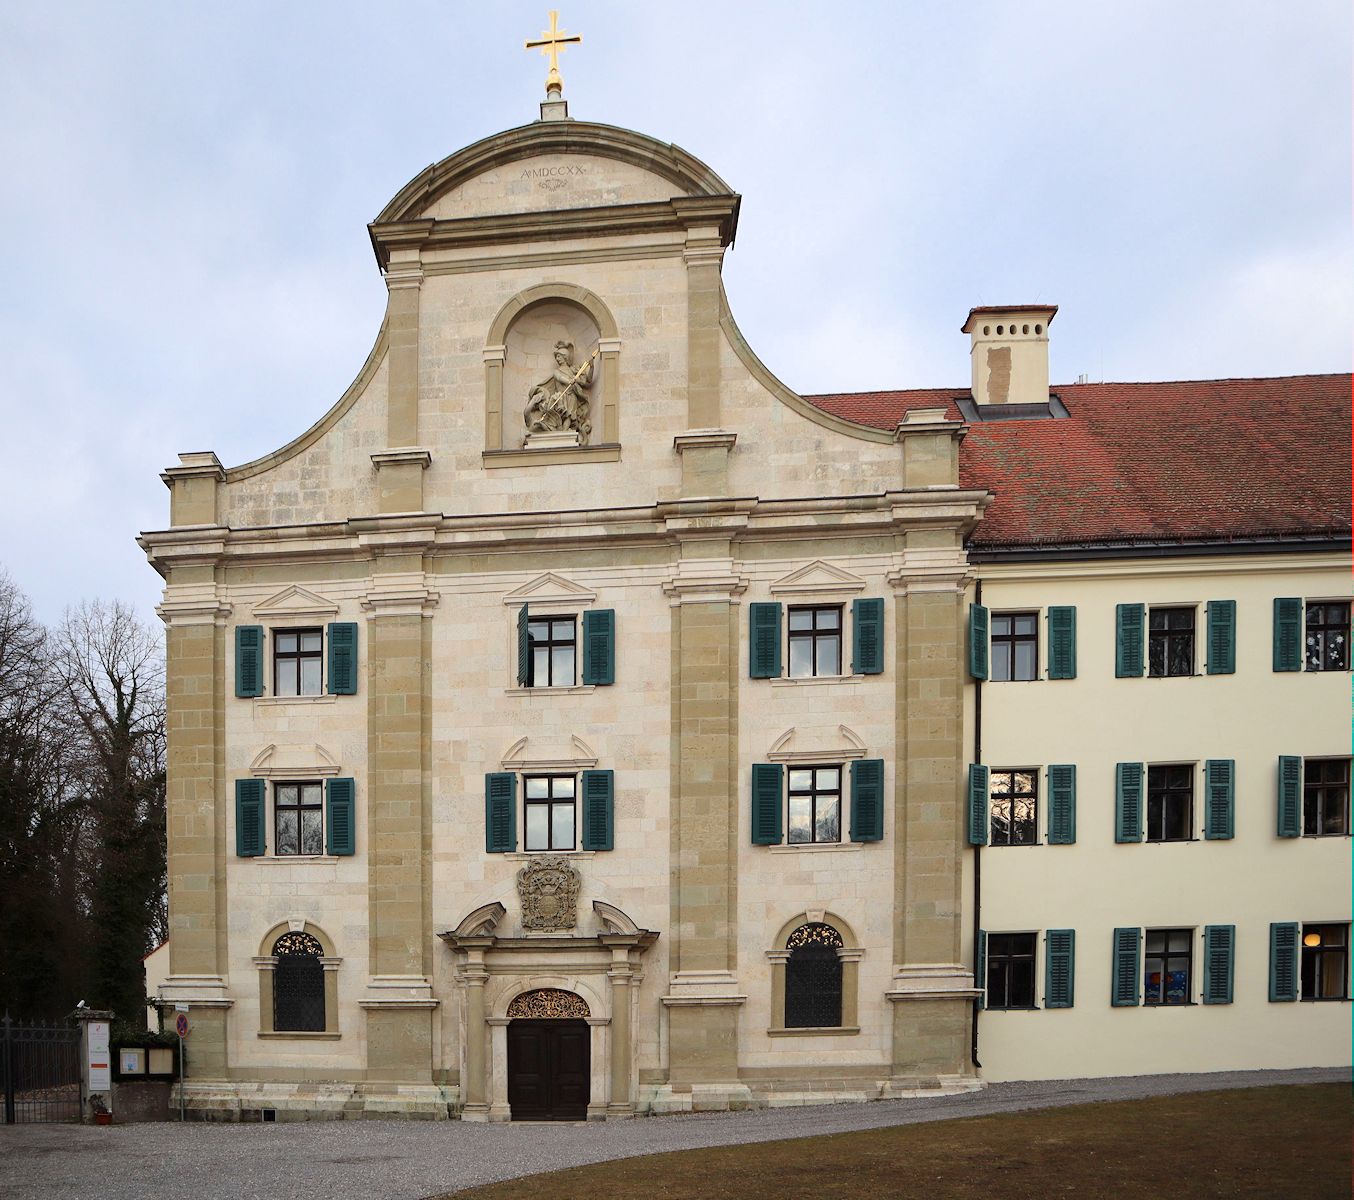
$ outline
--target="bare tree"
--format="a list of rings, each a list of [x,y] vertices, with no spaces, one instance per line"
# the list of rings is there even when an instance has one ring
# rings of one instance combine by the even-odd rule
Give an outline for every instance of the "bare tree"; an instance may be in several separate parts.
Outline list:
[[[86,982],[88,913],[87,865],[81,848],[86,834],[83,805],[71,782],[68,732],[64,727],[61,683],[51,657],[51,638],[33,617],[28,601],[0,571],[0,1007],[21,1016],[56,1016],[67,1011]]]
[[[74,775],[93,832],[90,907],[94,938],[91,987],[96,1001],[136,1024],[144,1021],[144,957],[165,931],[165,720],[163,643],[158,633],[137,621],[129,606],[96,601],[68,611],[54,638],[55,659],[72,734]]]

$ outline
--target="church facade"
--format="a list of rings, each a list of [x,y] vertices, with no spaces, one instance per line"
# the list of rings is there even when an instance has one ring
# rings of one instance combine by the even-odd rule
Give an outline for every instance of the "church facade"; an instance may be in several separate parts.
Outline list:
[[[1311,478],[1261,463],[1239,482],[1199,444],[1194,478],[1154,495],[1132,474],[1166,444],[1161,414],[1213,413],[1203,437],[1235,443],[1238,403],[1266,430],[1293,410],[1339,411],[1349,380],[1317,378],[1181,398],[1141,384],[1150,417],[1111,384],[1048,389],[1049,308],[974,309],[969,318],[971,389],[803,398],[777,380],[738,333],[720,282],[740,197],[691,154],[636,133],[572,119],[554,97],[537,121],[464,149],[409,182],[369,228],[389,302],[375,345],[346,395],[292,444],[238,468],[195,453],[166,470],[171,524],[140,539],[164,586],[168,646],[170,961],[160,1000],[191,1009],[187,1103],[205,1116],[409,1114],[474,1120],[575,1119],[950,1092],[998,1079],[1338,1063],[1348,1058],[1347,1011],[1348,984],[1348,465],[1328,458]]]

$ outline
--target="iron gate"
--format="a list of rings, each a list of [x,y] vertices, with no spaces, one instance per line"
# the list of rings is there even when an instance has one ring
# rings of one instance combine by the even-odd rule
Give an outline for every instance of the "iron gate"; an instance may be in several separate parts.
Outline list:
[[[7,1014],[0,1022],[0,1077],[3,1081],[5,1124],[78,1121],[81,1115],[80,1030],[78,1026],[16,1023]]]

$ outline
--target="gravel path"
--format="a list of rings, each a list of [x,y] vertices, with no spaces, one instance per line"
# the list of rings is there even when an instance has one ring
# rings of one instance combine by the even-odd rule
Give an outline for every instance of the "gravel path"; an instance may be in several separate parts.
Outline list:
[[[948,1097],[656,1118],[586,1125],[433,1123],[391,1120],[268,1124],[148,1124],[103,1128],[62,1125],[0,1126],[0,1196],[8,1200],[143,1200],[267,1200],[291,1196],[320,1196],[337,1200],[417,1200],[475,1185],[576,1165],[664,1151],[784,1139],[1003,1112],[1250,1086],[1346,1081],[1350,1073],[1342,1068],[1132,1077],[1112,1079],[993,1084],[982,1091]]]

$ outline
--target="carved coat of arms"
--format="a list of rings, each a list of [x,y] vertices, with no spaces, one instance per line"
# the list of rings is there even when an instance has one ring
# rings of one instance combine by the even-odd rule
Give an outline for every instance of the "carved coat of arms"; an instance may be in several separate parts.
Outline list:
[[[580,886],[580,876],[565,857],[553,855],[542,855],[534,858],[518,871],[517,888],[521,902],[522,926],[526,930],[553,931],[574,929],[576,923],[576,904]]]

